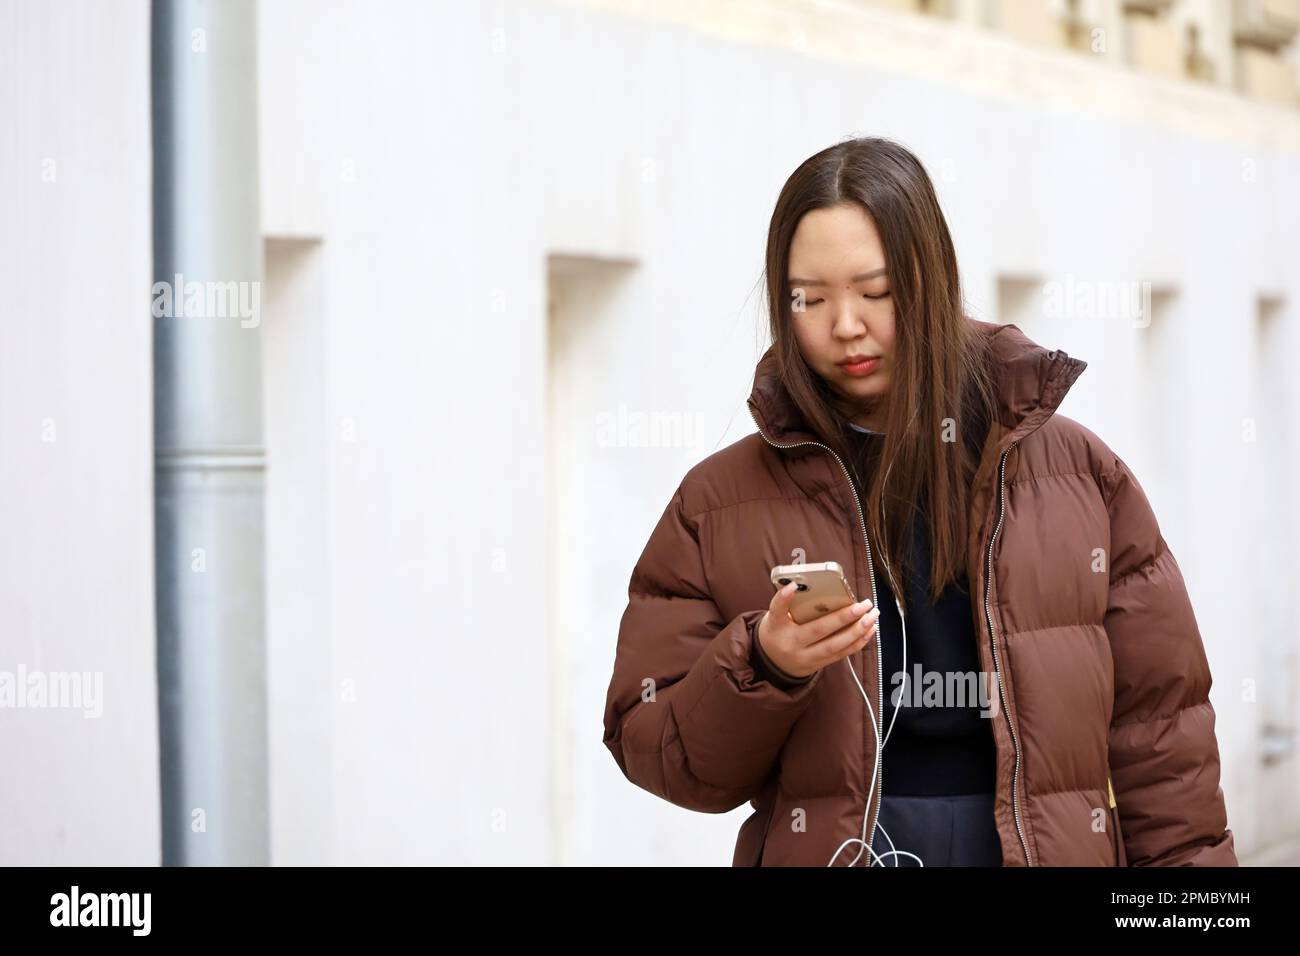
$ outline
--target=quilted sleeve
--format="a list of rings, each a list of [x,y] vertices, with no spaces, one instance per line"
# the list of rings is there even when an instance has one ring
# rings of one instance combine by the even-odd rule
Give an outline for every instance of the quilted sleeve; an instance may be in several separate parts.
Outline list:
[[[631,574],[627,605],[620,622],[614,668],[605,704],[603,740],[626,777],[634,784],[677,805],[697,811],[719,813],[731,810],[758,796],[797,718],[810,702],[821,672],[795,687],[779,687],[755,672],[756,628],[767,608],[752,609],[725,621],[708,590],[697,521],[685,513],[680,485],[653,531]]]
[[[1122,835],[1129,866],[1237,866],[1233,834],[1227,827],[1213,708],[1210,702],[1211,675],[1201,636],[1179,566],[1163,537],[1144,491],[1125,463],[1111,452],[1111,468],[1099,477],[1109,516],[1111,540],[1108,605],[1105,619],[1114,665],[1115,700],[1109,736],[1109,757]]]

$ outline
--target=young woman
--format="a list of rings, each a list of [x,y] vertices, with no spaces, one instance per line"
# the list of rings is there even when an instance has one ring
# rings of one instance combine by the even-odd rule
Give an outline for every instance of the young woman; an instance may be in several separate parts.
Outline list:
[[[773,344],[757,365],[749,406],[758,430],[690,468],[656,525],[632,573],[604,715],[604,741],[629,781],[682,807],[716,814],[750,803],[732,865],[1041,866],[1236,865],[1232,831],[1227,829],[1206,655],[1180,571],[1134,474],[1093,432],[1055,411],[1086,363],[1033,342],[1017,328],[965,317],[953,245],[930,180],[915,156],[893,141],[870,138],[842,142],[805,160],[781,191],[767,236],[766,277]],[[793,584],[773,594],[769,571],[774,565],[827,561],[841,564],[860,602],[800,626],[788,613]]]

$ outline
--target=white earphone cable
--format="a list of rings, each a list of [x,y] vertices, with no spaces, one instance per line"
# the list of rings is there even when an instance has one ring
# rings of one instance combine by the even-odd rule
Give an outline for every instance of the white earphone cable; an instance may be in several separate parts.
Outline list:
[[[894,843],[878,820],[876,825],[892,848],[883,854],[877,853],[868,841],[866,832],[872,797],[874,793],[882,750],[890,735],[906,692],[906,624],[901,605],[895,596],[895,604],[898,609],[902,625],[903,645],[903,673],[901,693],[883,740],[880,735],[878,722],[868,694],[863,687],[849,657],[844,659],[869,711],[876,744],[872,780],[867,797],[861,837],[848,837],[837,849],[826,865],[831,867],[846,845],[859,844],[871,855],[873,867],[878,862],[883,866],[884,857],[893,856],[897,859],[894,865],[898,867],[897,856],[909,856],[916,860],[920,866],[925,866],[922,859],[909,851],[895,849]],[[855,866],[863,853],[861,848],[848,866]],[[876,640],[880,640],[880,622],[878,618],[876,625]]]
[[[894,601],[899,613],[902,633],[902,670],[903,674],[900,697],[882,741],[880,730],[884,715],[877,719],[870,699],[848,657],[843,658],[868,708],[875,740],[875,761],[864,814],[861,837],[849,837],[839,846],[826,865],[830,868],[845,846],[857,843],[867,850],[873,860],[870,866],[875,866],[877,861],[884,867],[883,857],[894,856],[898,867],[897,857],[905,855],[912,857],[923,867],[924,863],[919,856],[908,851],[896,849],[892,840],[877,818],[875,826],[884,836],[892,849],[883,854],[878,854],[867,840],[867,823],[880,766],[881,753],[890,736],[906,691],[906,626],[905,615],[897,595],[898,585],[886,564],[886,570],[894,592]],[[892,465],[892,457],[882,482],[882,488],[887,482]],[[881,620],[878,616],[876,624],[876,640],[881,640],[880,631]],[[863,853],[861,848],[848,866],[855,866]],[[919,408],[914,408],[907,427],[915,420]],[[883,492],[882,494],[882,528],[884,516]]]

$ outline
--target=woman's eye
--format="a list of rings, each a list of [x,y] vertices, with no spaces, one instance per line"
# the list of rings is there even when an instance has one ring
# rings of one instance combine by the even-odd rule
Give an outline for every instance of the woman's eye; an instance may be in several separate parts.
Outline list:
[[[878,295],[864,294],[864,298],[876,300],[882,299],[887,297],[891,294],[887,291]],[[820,299],[807,300],[805,303],[805,308],[811,307],[820,303],[824,300]]]

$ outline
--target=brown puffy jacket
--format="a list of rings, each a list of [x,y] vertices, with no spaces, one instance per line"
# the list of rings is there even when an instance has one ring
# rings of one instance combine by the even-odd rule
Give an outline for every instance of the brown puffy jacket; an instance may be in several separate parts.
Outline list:
[[[971,497],[968,573],[981,664],[1002,704],[992,719],[997,755],[995,816],[1006,866],[1237,865],[1232,831],[1227,829],[1207,658],[1181,573],[1141,488],[1123,461],[1090,430],[1054,411],[1087,363],[1033,343],[1018,327],[969,320],[991,337],[1001,409],[986,441]],[[769,570],[801,547],[808,561],[839,561],[859,595],[871,594],[866,535],[855,490],[837,457],[806,429],[778,377],[771,348],[757,366],[749,406],[759,430],[691,467],[663,512],[633,570],[604,712],[604,741],[629,781],[683,808],[720,814],[750,802],[754,810],[740,828],[732,865],[825,865],[847,837],[860,837],[868,808],[872,833],[881,793],[879,781],[866,807],[875,747],[868,709],[848,667],[850,662],[882,713],[881,639],[796,686],[778,680],[756,652],[756,628],[774,593]],[[835,858],[838,865],[870,859],[850,848]]]

